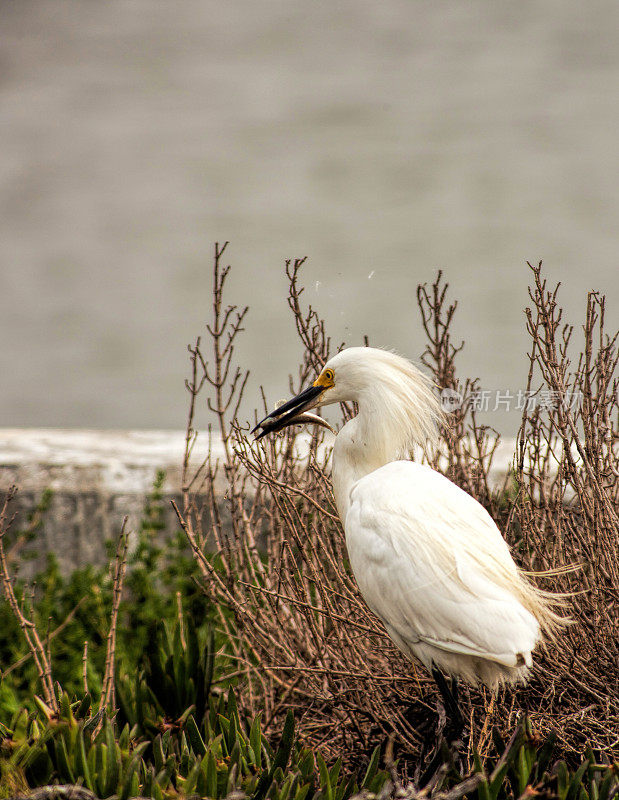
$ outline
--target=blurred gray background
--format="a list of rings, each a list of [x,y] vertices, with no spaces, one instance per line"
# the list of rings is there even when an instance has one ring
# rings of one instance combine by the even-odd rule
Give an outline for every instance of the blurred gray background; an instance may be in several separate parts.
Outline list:
[[[526,378],[524,319],[528,273],[525,260],[544,260],[549,278],[565,283],[561,296],[571,320],[582,323],[586,290],[595,287],[608,295],[608,326],[618,326],[619,4],[615,2],[496,2],[477,0],[232,1],[186,0],[1,0],[0,5],[0,427],[181,428],[185,419],[186,344],[202,331],[210,309],[211,258],[214,240],[231,240],[227,255],[233,267],[228,299],[252,307],[238,357],[253,370],[245,410],[249,415],[265,382],[271,401],[287,395],[287,373],[295,370],[299,352],[285,300],[284,259],[306,255],[307,296],[325,316],[334,340],[360,344],[365,333],[372,342],[417,358],[423,346],[414,297],[416,285],[443,269],[460,304],[455,329],[468,342],[460,363],[463,374],[480,375],[483,387],[518,390]],[[506,434],[514,433],[518,416],[499,412],[487,418]]]

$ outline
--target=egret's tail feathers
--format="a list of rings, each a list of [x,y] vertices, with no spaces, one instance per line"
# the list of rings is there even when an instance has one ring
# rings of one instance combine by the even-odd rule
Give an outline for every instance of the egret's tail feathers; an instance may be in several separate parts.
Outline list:
[[[544,636],[554,642],[563,629],[569,625],[573,624],[573,620],[568,616],[557,613],[557,611],[568,607],[569,594],[555,593],[540,589],[530,581],[528,577],[546,577],[546,572],[526,572],[520,571],[519,599],[524,607],[535,617]]]
[[[586,566],[585,562],[578,562],[578,563],[542,570],[529,571],[523,570],[522,571],[525,576],[534,578],[539,577],[554,577],[568,574],[582,570]]]

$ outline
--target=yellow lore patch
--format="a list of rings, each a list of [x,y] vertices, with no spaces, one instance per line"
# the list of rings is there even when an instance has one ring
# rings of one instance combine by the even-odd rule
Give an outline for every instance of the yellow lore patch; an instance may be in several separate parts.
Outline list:
[[[330,369],[326,369],[316,380],[313,384],[313,386],[318,387],[324,388],[324,389],[332,387],[334,384],[334,372]]]

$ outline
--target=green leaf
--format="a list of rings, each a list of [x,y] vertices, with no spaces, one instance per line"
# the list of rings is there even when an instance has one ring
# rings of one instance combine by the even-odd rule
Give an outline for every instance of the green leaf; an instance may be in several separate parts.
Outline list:
[[[226,789],[226,795],[231,794],[235,789],[237,785],[237,766],[235,763],[231,768],[228,774]]]
[[[324,760],[320,753],[317,753],[316,759],[319,769],[321,790],[326,800],[333,800],[333,793],[330,776]]]
[[[294,780],[292,776],[288,775],[288,776],[281,787],[279,793],[278,800],[288,800]]]
[[[141,762],[138,762],[138,769],[133,773],[130,784],[130,797],[137,797],[139,794],[139,769]]]
[[[174,754],[167,757],[165,768],[157,774],[157,781],[163,790],[165,790],[169,784],[172,777],[175,773],[177,764]]]
[[[121,750],[127,750],[129,746],[130,734],[130,728],[128,724],[126,724],[123,729],[119,737],[118,743]]]
[[[538,752],[534,776],[532,781],[533,785],[539,783],[542,779],[549,766],[550,760],[554,751],[557,735],[555,731],[551,731]]]
[[[147,675],[148,683],[157,698],[161,703],[161,698],[165,698],[167,691],[167,684],[165,672],[162,666],[161,660],[160,639],[160,626],[154,625],[151,629],[146,650],[146,654]]]
[[[188,682],[184,654],[182,654],[180,659],[174,661],[174,672],[175,678],[174,683],[178,706],[178,711],[179,711],[190,702],[191,695],[187,694]]]
[[[86,717],[90,710],[92,702],[91,696],[88,692],[82,699],[76,711],[76,716],[78,719],[82,719]]]
[[[238,721],[238,708],[234,691],[231,689],[228,693],[227,711],[227,715],[230,720],[234,720]]]
[[[233,748],[230,754],[230,765],[234,765],[240,768],[241,766],[241,756],[239,739],[236,737]]]
[[[124,717],[128,720],[130,725],[136,724],[136,715],[128,693],[122,680],[116,680],[115,685],[116,697],[120,711]]]
[[[120,778],[121,763],[120,752],[114,738],[114,732],[112,724],[107,718],[104,728],[104,733],[107,746],[107,752],[105,774],[105,785],[104,796],[109,796],[117,792]]]
[[[172,655],[175,667],[178,667],[184,660],[184,650],[182,645],[181,628],[181,624],[178,618],[174,626]],[[179,674],[175,672],[175,678],[180,678]]]
[[[335,800],[346,800],[358,792],[356,784],[355,777],[351,775],[347,780],[343,780],[336,792]]]
[[[206,782],[206,795],[210,798],[217,798],[217,770],[215,758],[212,752],[209,752],[207,759]]]
[[[559,761],[556,766],[557,782],[557,793],[560,800],[566,800],[566,797],[569,786],[569,775],[567,767],[564,761]]]
[[[279,747],[275,755],[273,765],[275,769],[279,767],[284,770],[287,766],[294,741],[294,734],[295,722],[293,712],[289,708],[285,721]]]
[[[158,773],[160,771],[164,768],[165,762],[165,756],[162,744],[161,734],[158,734],[153,741],[153,758],[155,767]]]
[[[199,770],[198,775],[196,781],[196,792],[201,798],[206,797],[207,792],[206,783],[206,770],[207,758],[199,759],[198,767],[199,765]]]
[[[62,692],[60,698],[60,706],[59,710],[60,712],[60,716],[67,720],[71,724],[75,723],[75,719],[73,715],[68,695],[64,692]]]
[[[61,735],[56,743],[56,754],[58,767],[62,777],[71,784],[75,784],[76,780],[76,777],[70,765],[66,742],[63,734]]]
[[[143,797],[148,797],[152,796],[154,783],[155,783],[155,773],[153,765],[148,766],[150,767],[144,769],[144,777],[141,790]]]
[[[181,753],[180,764],[178,768],[179,774],[185,777],[189,774],[190,768],[190,752],[184,740],[184,733],[181,738]]]
[[[83,732],[89,734],[94,731],[97,726],[101,720],[105,715],[105,710],[101,709],[94,715],[84,722],[83,727]]]
[[[252,800],[263,800],[267,793],[273,781],[274,776],[277,769],[282,770],[286,768],[292,748],[294,740],[294,716],[291,710],[288,710],[279,746],[270,768],[268,772],[264,772],[259,781],[254,795]]]
[[[77,743],[76,766],[76,771],[78,775],[83,777],[86,785],[92,792],[96,792],[91,776],[86,754],[83,732],[81,728],[78,733]]]
[[[188,719],[193,713],[195,711],[195,707],[192,703],[192,705],[188,706],[178,718],[178,722],[181,726],[185,725]]]
[[[103,792],[104,768],[103,752],[104,745],[99,744],[97,745],[92,745],[87,755],[87,759],[90,772],[95,787],[94,791],[100,796]]]
[[[341,768],[342,761],[340,756],[336,761],[329,771],[330,782],[334,786],[337,784]]]
[[[235,724],[234,719],[229,719],[231,720],[227,720],[228,724],[228,731],[225,738],[226,740],[227,751],[229,755],[234,748],[237,740],[237,728]]]
[[[186,720],[185,729],[190,743],[193,750],[196,755],[203,756],[206,754],[207,750],[206,746],[196,724],[194,717],[190,714]]]
[[[43,714],[47,720],[51,719],[53,715],[52,709],[37,695],[34,695],[33,698],[35,704],[38,708]],[[12,724],[11,727],[14,731],[18,726],[18,721],[16,724]],[[25,713],[27,720],[27,712],[24,708],[23,710]],[[19,715],[17,719],[19,721]]]
[[[206,647],[204,659],[204,698],[209,698],[214,671],[215,646],[214,635],[213,630],[209,629],[207,637]]]
[[[194,676],[197,674],[199,667],[199,645],[194,620],[186,614],[184,618],[185,627],[186,649],[186,659],[189,675]]]
[[[527,757],[526,747],[522,746],[518,752],[517,763],[517,769],[516,769],[518,781],[519,794],[521,795],[525,790],[529,782],[530,770]]]
[[[300,787],[297,791],[295,795],[294,800],[305,800],[309,792],[312,785],[311,783],[307,783]]]
[[[589,766],[589,761],[585,760],[578,768],[571,779],[566,797],[566,800],[578,800],[580,793],[580,791],[583,787],[582,782],[583,777]]]
[[[501,791],[509,765],[505,762],[499,769],[494,771],[492,778],[488,783],[488,790],[491,800],[497,800]]]
[[[376,774],[378,767],[380,756],[380,747],[378,744],[374,750],[370,759],[368,766],[361,784],[361,789],[367,788]]]
[[[135,719],[134,724],[138,726],[140,729],[144,730],[144,709],[145,703],[142,694],[142,675],[138,670],[135,675],[134,692],[134,697]]]
[[[148,744],[148,741],[138,746],[135,750],[132,757],[124,777],[119,795],[119,800],[128,800],[128,798],[138,796],[139,792],[139,770],[142,763],[141,759],[141,755]]]
[[[190,796],[195,791],[200,773],[201,761],[198,759],[189,772],[186,779],[183,784],[183,793]]]
[[[615,769],[615,767],[609,767],[606,771],[600,785],[599,792],[599,800],[606,800],[610,797],[611,789],[612,788],[617,785],[617,779]]]
[[[32,746],[29,752],[27,762],[24,766],[25,775],[29,785],[41,786],[49,783],[52,775],[54,771],[52,762],[45,746]]]
[[[480,783],[477,790],[478,794],[478,800],[491,800],[491,796],[488,781],[485,775],[482,775]]]
[[[254,719],[251,726],[249,737],[251,749],[253,756],[252,762],[258,771],[261,769],[262,757],[262,738],[260,725],[261,719],[261,714],[258,714]]]
[[[229,721],[226,717],[221,714],[217,714],[217,721],[221,730],[222,730],[224,737],[227,740],[231,726]]]

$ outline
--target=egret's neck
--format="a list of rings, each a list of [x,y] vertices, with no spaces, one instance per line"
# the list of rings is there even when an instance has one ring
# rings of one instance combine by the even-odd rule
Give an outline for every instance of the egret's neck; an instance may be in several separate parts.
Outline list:
[[[381,435],[380,426],[371,423],[368,415],[360,408],[359,414],[345,424],[336,437],[333,453],[332,472],[333,490],[340,519],[344,524],[350,501],[349,496],[352,486],[361,478],[382,466],[400,457],[399,443],[387,441],[389,437]]]

